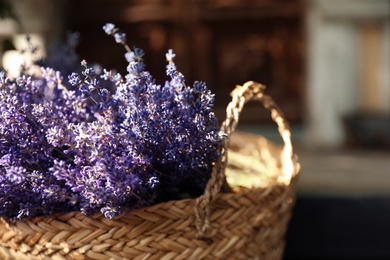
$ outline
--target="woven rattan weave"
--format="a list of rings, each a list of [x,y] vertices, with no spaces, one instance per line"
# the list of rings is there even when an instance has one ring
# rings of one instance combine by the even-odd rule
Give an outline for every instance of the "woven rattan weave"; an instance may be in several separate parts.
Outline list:
[[[295,196],[295,182],[300,168],[293,154],[289,128],[282,114],[270,97],[264,95],[264,85],[252,82],[248,82],[242,86],[238,86],[232,94],[233,98],[227,109],[227,119],[223,124],[221,129],[227,137],[223,143],[221,161],[214,167],[212,176],[203,195],[196,199],[186,199],[168,202],[128,212],[123,216],[110,220],[99,213],[88,217],[78,212],[55,215],[49,218],[39,217],[16,222],[11,222],[1,219],[0,224],[0,259],[135,259],[238,259],[282,259],[284,247],[284,238],[290,218]],[[279,131],[285,143],[284,147],[277,153],[275,149],[271,152],[279,163],[273,167],[279,167],[281,174],[272,185],[262,188],[242,188],[226,193],[220,193],[221,188],[225,181],[225,168],[227,164],[228,145],[243,146],[242,137],[235,143],[235,138],[230,138],[235,130],[240,113],[245,103],[251,100],[258,100],[271,111],[272,117],[279,127]]]

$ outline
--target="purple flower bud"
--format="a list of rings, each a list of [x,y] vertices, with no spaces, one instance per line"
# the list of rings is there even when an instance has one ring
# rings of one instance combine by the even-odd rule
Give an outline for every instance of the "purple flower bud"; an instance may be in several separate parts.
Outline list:
[[[125,33],[117,32],[114,35],[115,41],[118,43],[125,43],[126,41],[126,35]]]
[[[115,25],[111,23],[105,23],[107,24],[103,26],[103,30],[107,33],[105,34],[111,35],[113,34],[115,29]]]
[[[174,59],[176,55],[175,54],[172,49],[169,49],[167,53],[166,54],[166,60],[169,62],[173,62]]]
[[[134,61],[135,61],[136,57],[134,53],[135,52],[126,52],[125,55],[125,59],[126,59],[128,63],[130,63]]]
[[[72,86],[76,86],[81,82],[78,73],[73,72],[72,74],[68,76],[68,80],[69,82]]]

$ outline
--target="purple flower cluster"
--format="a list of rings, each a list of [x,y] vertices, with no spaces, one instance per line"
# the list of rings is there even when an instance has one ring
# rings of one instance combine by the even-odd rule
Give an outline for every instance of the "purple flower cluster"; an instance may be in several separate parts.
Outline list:
[[[1,206],[0,215],[12,218],[21,218],[25,216],[44,215],[49,215],[57,211],[72,210],[77,202],[77,194],[73,193],[70,187],[66,186],[54,176],[50,169],[53,165],[55,157],[63,160],[72,160],[64,152],[62,148],[51,145],[46,136],[55,125],[65,126],[74,123],[81,123],[89,118],[88,112],[82,106],[82,100],[72,92],[68,92],[62,87],[60,75],[51,69],[42,70],[42,77],[36,80],[25,74],[13,82],[6,78],[4,72],[0,72],[0,200]]]
[[[0,195],[0,216],[13,219],[77,210],[85,214],[91,214],[100,211],[108,218],[112,218],[128,210],[187,196],[197,196],[202,193],[210,176],[212,166],[218,160],[220,139],[217,121],[212,111],[214,97],[203,82],[195,82],[192,87],[185,86],[184,77],[176,68],[173,50],[167,53],[167,74],[171,79],[160,86],[145,68],[142,50],[135,48],[131,49],[125,44],[126,36],[112,24],[106,24],[103,29],[127,50],[125,57],[129,63],[126,76],[107,70],[98,71],[82,61],[82,73],[71,72],[66,80],[52,68],[42,69],[42,76],[36,77],[24,75],[13,81],[7,79],[4,72],[0,74]],[[104,87],[108,83],[115,86],[115,92]]]

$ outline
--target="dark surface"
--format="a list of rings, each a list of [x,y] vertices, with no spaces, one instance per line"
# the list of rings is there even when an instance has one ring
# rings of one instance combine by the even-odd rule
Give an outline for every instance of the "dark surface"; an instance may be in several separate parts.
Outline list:
[[[299,259],[390,259],[390,196],[383,195],[379,196],[340,196],[318,195],[298,195],[296,204],[286,237],[285,260]]]

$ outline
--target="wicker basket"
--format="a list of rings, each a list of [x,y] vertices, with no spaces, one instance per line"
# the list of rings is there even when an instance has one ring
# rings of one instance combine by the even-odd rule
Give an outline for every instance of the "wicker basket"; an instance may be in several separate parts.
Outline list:
[[[49,218],[38,217],[17,222],[0,221],[0,259],[156,259],[282,259],[284,247],[284,239],[295,198],[294,184],[299,171],[299,165],[293,155],[289,131],[286,121],[270,97],[263,94],[264,86],[253,82],[248,82],[242,86],[238,86],[232,93],[233,99],[227,109],[227,119],[223,124],[221,129],[227,136],[221,148],[222,154],[220,161],[213,169],[212,176],[203,195],[196,199],[186,199],[168,202],[127,212],[126,217],[120,217],[110,220],[99,213],[89,217],[77,212],[55,215]],[[279,131],[285,143],[283,149],[272,148],[263,138],[257,139],[259,145],[266,144],[263,148],[269,150],[267,154],[273,156],[275,163],[273,167],[278,167],[281,173],[272,185],[262,188],[244,188],[226,193],[219,192],[225,181],[225,168],[227,164],[227,152],[232,134],[235,130],[243,105],[250,100],[258,100],[272,112],[272,117],[279,127]],[[256,138],[239,135],[236,139],[232,138],[232,146],[239,147],[245,143],[242,138]]]

